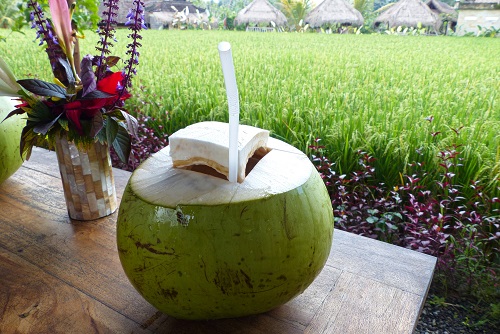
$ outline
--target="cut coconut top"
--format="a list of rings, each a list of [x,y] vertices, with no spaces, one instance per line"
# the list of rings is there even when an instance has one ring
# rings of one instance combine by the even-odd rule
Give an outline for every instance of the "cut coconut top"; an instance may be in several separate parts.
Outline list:
[[[286,192],[301,186],[310,178],[312,172],[316,172],[314,167],[306,155],[294,147],[276,139],[268,138],[267,147],[272,150],[263,157],[241,183],[232,183],[224,179],[190,170],[174,168],[169,146],[151,156],[136,169],[131,177],[130,184],[135,194],[151,204],[174,208],[179,205],[216,205],[260,199],[277,194]]]
[[[228,178],[229,170],[229,124],[220,122],[199,122],[191,125],[172,134],[169,138],[170,154],[172,158],[174,167],[182,167],[194,165],[204,165],[209,166]],[[237,162],[238,170],[237,181],[241,183],[245,178],[245,168],[250,157],[254,154],[256,150],[262,147],[266,147],[269,136],[269,131],[254,127],[240,124],[238,134],[238,158]]]

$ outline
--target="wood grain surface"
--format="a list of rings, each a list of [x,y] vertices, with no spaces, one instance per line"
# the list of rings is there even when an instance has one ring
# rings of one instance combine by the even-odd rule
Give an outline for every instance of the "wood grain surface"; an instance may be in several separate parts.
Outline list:
[[[434,257],[344,232],[335,230],[332,250],[326,266],[314,282],[305,292],[286,304],[267,313],[242,318],[211,321],[186,321],[174,319],[159,312],[146,302],[129,283],[120,265],[115,240],[116,214],[98,220],[83,222],[68,219],[55,153],[41,149],[35,149],[30,159],[10,178],[0,185],[0,333],[173,333],[177,334],[216,333],[385,333],[412,333],[424,302],[436,262]],[[115,182],[119,201],[131,173],[114,169]]]

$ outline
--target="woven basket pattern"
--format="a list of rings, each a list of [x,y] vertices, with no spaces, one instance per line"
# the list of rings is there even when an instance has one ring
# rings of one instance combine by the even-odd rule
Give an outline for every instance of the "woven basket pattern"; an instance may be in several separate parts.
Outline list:
[[[117,201],[111,161],[109,154],[108,146],[97,142],[88,147],[82,148],[67,140],[65,136],[56,137],[56,151],[64,192],[67,207],[70,218],[77,220],[90,220],[97,219],[111,214],[117,209]]]

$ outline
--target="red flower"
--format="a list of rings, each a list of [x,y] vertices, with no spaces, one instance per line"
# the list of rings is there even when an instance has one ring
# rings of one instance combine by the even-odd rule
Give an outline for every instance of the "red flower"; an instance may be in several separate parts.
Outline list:
[[[74,125],[77,131],[81,135],[83,135],[83,129],[80,120],[83,119],[91,119],[104,107],[109,107],[114,105],[118,100],[123,101],[129,98],[131,95],[125,90],[118,99],[118,97],[122,88],[122,84],[125,78],[122,72],[115,72],[100,80],[97,84],[97,89],[113,96],[107,98],[93,99],[82,99],[71,102],[64,105],[64,111],[66,116]]]
[[[66,117],[73,123],[77,131],[81,135],[83,135],[83,129],[80,121],[83,117],[83,119],[92,119],[96,114],[100,112],[100,109],[106,105],[108,99],[91,99],[87,100],[77,100],[73,102],[68,103],[63,106],[65,113]]]
[[[15,99],[21,102],[20,104],[16,105],[15,104],[15,108],[17,108],[21,109],[25,107],[29,107],[29,103],[24,100],[20,99]]]
[[[104,92],[115,96],[119,94],[122,88],[122,84],[125,78],[124,74],[120,71],[121,72],[115,72],[109,75],[98,81],[97,85],[97,89]],[[120,98],[121,101],[128,99],[131,95],[125,90]]]

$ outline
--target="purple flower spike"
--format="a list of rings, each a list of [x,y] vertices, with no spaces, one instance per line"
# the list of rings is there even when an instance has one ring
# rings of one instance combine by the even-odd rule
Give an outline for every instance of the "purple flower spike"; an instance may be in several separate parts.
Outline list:
[[[128,44],[128,49],[126,53],[130,58],[126,61],[125,74],[125,78],[123,84],[123,89],[121,93],[122,95],[124,93],[127,87],[131,87],[131,79],[137,72],[136,67],[139,63],[138,58],[140,54],[138,50],[142,45],[138,41],[142,39],[140,32],[143,29],[147,29],[144,22],[144,2],[140,0],[134,0],[131,8],[127,17],[129,19],[127,23],[131,32],[128,37],[132,39],[132,43]]]
[[[36,39],[40,38],[40,44],[38,45],[43,45],[44,41],[47,45],[46,51],[50,62],[53,68],[55,67],[58,62],[59,58],[67,59],[60,47],[57,38],[53,32],[52,26],[49,20],[45,19],[41,6],[37,2],[33,0],[29,0],[28,4],[33,10],[30,14],[30,18],[32,21],[32,28],[37,28],[37,35]]]
[[[100,53],[100,55],[96,56],[93,63],[99,64],[96,73],[97,81],[101,80],[105,76],[107,69],[106,60],[105,62],[106,56],[110,54],[110,49],[113,45],[112,41],[116,42],[115,35],[114,37],[115,32],[114,28],[117,24],[114,18],[117,16],[118,6],[118,0],[104,0],[102,5],[106,8],[103,12],[103,28],[98,30],[98,32],[101,37],[96,48]]]

